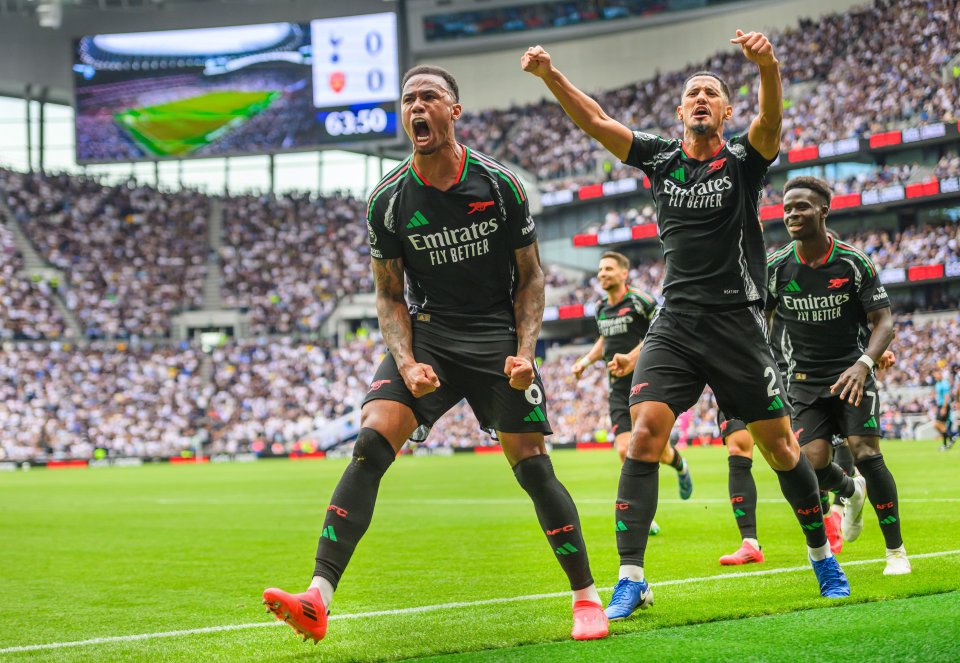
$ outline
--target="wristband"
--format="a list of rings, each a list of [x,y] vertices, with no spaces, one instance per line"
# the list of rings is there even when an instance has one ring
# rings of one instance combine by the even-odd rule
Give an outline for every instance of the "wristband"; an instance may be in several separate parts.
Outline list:
[[[856,361],[864,363],[867,366],[869,370],[873,370],[875,363],[873,359],[865,353]]]

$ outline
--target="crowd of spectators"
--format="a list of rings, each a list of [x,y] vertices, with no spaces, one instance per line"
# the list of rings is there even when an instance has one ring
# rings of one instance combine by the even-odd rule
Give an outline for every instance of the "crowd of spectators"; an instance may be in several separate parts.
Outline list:
[[[784,86],[783,150],[939,120],[956,121],[960,114],[960,78],[943,81],[939,71],[956,53],[955,46],[960,40],[960,8],[954,0],[875,0],[871,6],[801,22],[794,28],[770,34],[780,60]],[[475,135],[476,148],[523,167],[541,180],[605,175],[614,179],[627,170],[573,124],[554,101],[543,101],[503,111],[484,113],[488,123],[511,128],[508,136],[486,142],[482,133]],[[756,111],[757,69],[732,47],[684,70],[662,73],[653,78],[595,95],[607,113],[632,128],[668,136],[677,135],[676,105],[685,76],[691,71],[706,69],[719,73],[732,87],[734,114],[727,127],[730,132],[743,132]]]
[[[250,330],[256,334],[317,332],[340,298],[348,294],[373,291],[366,226],[362,221],[365,213],[365,202],[348,196],[315,197],[308,195],[287,194],[282,197],[245,195],[224,200],[223,244],[220,250],[224,302],[227,307],[248,309],[250,313]]]
[[[921,169],[915,164],[882,166],[870,171],[865,171],[842,179],[829,181],[833,194],[838,195],[853,193],[861,193],[897,184],[904,185],[923,176]],[[656,214],[652,200],[640,207],[631,206],[620,210],[609,210],[600,221],[592,223],[584,227],[582,232],[590,234],[618,228],[629,227],[651,223],[656,223]],[[762,192],[761,205],[772,205],[782,203],[782,189],[767,184]],[[947,172],[952,162],[946,158],[941,160],[937,170]],[[960,173],[960,158],[955,167]]]
[[[7,347],[0,354],[0,456],[18,461],[36,457],[63,458],[92,458],[96,449],[103,449],[116,456],[151,456],[176,455],[194,445],[203,415],[204,389],[199,373],[200,352],[190,347],[153,347],[133,348],[109,346],[80,349],[67,344],[50,343],[27,347]]]
[[[18,173],[0,169],[0,189],[19,224],[42,258],[65,275],[59,289],[68,308],[76,314],[86,338],[160,337],[168,335],[171,316],[180,310],[201,307],[206,263],[208,198],[194,191],[164,192],[132,182],[108,186],[93,178],[60,174]]]
[[[562,27],[634,17],[656,15],[664,12],[682,10],[690,7],[662,0],[569,0],[552,0],[537,3],[430,15],[423,18],[424,37],[428,41],[439,41]],[[720,5],[737,0],[702,0],[693,7]]]
[[[7,348],[0,354],[0,460],[42,458],[91,458],[99,451],[109,456],[175,456],[200,448],[203,453],[241,453],[271,448],[287,452],[315,448],[321,441],[316,433],[332,420],[355,413],[386,350],[377,334],[360,336],[338,348],[326,342],[297,341],[290,338],[232,342],[212,352],[210,381],[201,378],[204,355],[192,345],[167,346],[112,344],[78,348],[59,342]],[[913,424],[930,419],[934,380],[943,368],[960,375],[960,317],[916,320],[905,316],[897,318],[896,366],[882,373],[881,426],[889,436],[911,435]],[[611,441],[607,408],[607,375],[601,361],[594,364],[576,381],[571,374],[572,363],[589,348],[585,345],[551,350],[540,369],[549,399],[548,411],[556,442]],[[471,447],[497,444],[488,432],[482,430],[466,403],[459,403],[434,426],[424,444],[429,447]],[[679,444],[708,444],[717,438],[717,407],[708,389],[694,407],[678,419],[673,438]]]
[[[212,451],[231,453],[250,449],[253,442],[286,444],[306,438],[329,421],[350,413],[359,406],[385,350],[379,339],[361,337],[336,349],[326,342],[297,342],[289,338],[273,341],[262,340],[234,343],[214,351],[212,358],[214,367],[213,380],[214,391],[208,407]]]
[[[929,264],[942,264],[947,265],[960,262],[960,223],[946,221],[941,224],[926,224],[909,227],[900,232],[877,229],[842,235],[843,239],[865,252],[880,269]],[[558,305],[585,304],[595,301],[604,295],[593,272],[578,272],[552,270],[548,282],[553,294],[550,302]],[[659,257],[636,263],[632,268],[628,281],[633,286],[657,296],[660,294],[664,268],[664,261]],[[781,246],[782,242],[769,244],[768,251]]]
[[[68,335],[69,331],[53,300],[53,285],[46,280],[29,278],[22,273],[23,261],[11,232],[6,226],[0,224],[0,340],[55,339]]]

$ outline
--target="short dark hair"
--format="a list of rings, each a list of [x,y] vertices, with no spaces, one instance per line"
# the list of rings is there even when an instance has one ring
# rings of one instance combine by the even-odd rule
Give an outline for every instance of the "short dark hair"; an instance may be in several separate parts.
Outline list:
[[[618,252],[612,251],[606,251],[601,256],[601,260],[608,258],[612,259],[623,269],[629,270],[630,266],[630,261],[626,256]]]
[[[694,73],[686,78],[682,87],[681,96],[685,91],[687,86],[693,78],[704,76],[711,77],[718,81],[721,87],[721,89],[728,102],[730,101],[731,97],[729,86],[727,84],[717,73],[705,70],[701,70]]]
[[[784,194],[793,189],[808,189],[813,191],[819,195],[825,202],[829,208],[832,198],[832,192],[827,182],[819,178],[811,176],[799,176],[791,179],[784,185]]]
[[[459,103],[459,90],[457,82],[453,75],[444,68],[437,66],[424,64],[415,66],[407,71],[402,79],[401,90],[410,78],[419,75],[432,75],[442,78],[446,84],[455,101]]]

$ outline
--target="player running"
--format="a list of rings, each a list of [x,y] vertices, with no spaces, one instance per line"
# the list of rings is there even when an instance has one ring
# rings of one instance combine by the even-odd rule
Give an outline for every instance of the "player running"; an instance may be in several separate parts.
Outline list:
[[[856,483],[854,495],[847,495],[842,524],[843,540],[854,542],[861,532],[864,489],[876,511],[887,548],[884,575],[903,575],[912,571],[902,542],[897,487],[880,451],[879,400],[873,371],[895,335],[889,300],[869,257],[850,245],[827,234],[825,223],[832,195],[826,182],[812,177],[796,177],[784,186],[784,222],[793,241],[769,256],[768,314],[782,320],[783,334],[773,341],[779,344],[787,364],[786,382],[788,395],[795,408],[794,419],[803,453],[817,470],[821,488],[832,489],[843,481]],[[847,438],[859,475],[850,480],[831,459],[831,439],[836,433]],[[867,339],[863,329],[867,323],[872,331]]]
[[[934,426],[942,438],[941,451],[947,451],[954,445],[957,435],[952,429],[952,422],[951,401],[953,397],[953,390],[948,369],[942,369],[939,374],[939,378],[935,384],[936,414]]]
[[[591,350],[575,362],[572,371],[578,380],[586,368],[602,357],[608,370],[609,386],[608,396],[609,412],[615,439],[615,445],[621,464],[625,461],[631,430],[630,408],[628,403],[633,371],[646,333],[657,306],[656,301],[652,295],[627,285],[630,263],[627,257],[617,252],[609,251],[602,254],[598,269],[598,281],[608,296],[596,302],[595,318],[600,335]],[[658,461],[674,468],[677,472],[680,498],[685,500],[691,497],[693,489],[692,478],[686,461],[672,445],[667,445]],[[658,534],[661,528],[652,520],[650,534]]]
[[[552,63],[549,54],[540,46],[529,48],[520,61],[523,69],[542,79],[575,123],[625,163],[640,169],[651,179],[666,267],[663,286],[664,304],[652,323],[639,356],[631,388],[632,435],[621,474],[615,510],[620,561],[619,581],[607,610],[608,617],[619,620],[652,603],[653,596],[643,570],[649,527],[657,508],[659,460],[677,416],[694,404],[707,384],[714,390],[720,410],[745,422],[766,460],[777,473],[783,492],[806,536],[809,554],[823,597],[849,596],[849,584],[826,541],[815,473],[792,434],[786,397],[767,340],[763,308],[767,270],[758,208],[764,175],[779,151],[782,119],[782,97],[779,64],[765,35],[738,31],[732,41],[759,70],[759,111],[746,134],[724,141],[724,123],[733,116],[728,86],[713,72],[697,72],[685,81],[676,115],[683,125],[683,140],[662,138],[630,129],[608,116],[594,100],[575,87]]]
[[[457,83],[450,73],[438,67],[417,66],[407,72],[402,81],[401,109],[403,126],[413,145],[413,154],[384,178],[372,192],[368,206],[368,227],[380,327],[389,352],[379,367],[361,408],[361,427],[351,460],[333,494],[318,545],[313,579],[307,592],[292,595],[275,588],[263,592],[268,609],[306,638],[323,639],[332,598],[351,556],[371,521],[380,481],[406,440],[419,426],[429,426],[465,397],[483,427],[496,432],[517,480],[532,500],[538,520],[573,590],[573,639],[593,639],[607,636],[608,626],[591,572],[575,503],[555,475],[543,438],[551,432],[544,388],[533,359],[544,306],[544,284],[535,229],[524,188],[514,174],[492,159],[456,142],[454,126],[461,113]]]

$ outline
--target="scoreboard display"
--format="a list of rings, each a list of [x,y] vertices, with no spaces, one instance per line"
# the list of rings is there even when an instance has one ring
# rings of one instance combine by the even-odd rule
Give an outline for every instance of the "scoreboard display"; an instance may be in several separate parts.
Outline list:
[[[399,77],[397,19],[393,12],[312,20],[308,23],[279,23],[218,28],[88,36],[77,39],[73,67],[77,163],[84,163],[213,157],[303,150],[361,142],[395,140],[398,128]]]
[[[318,121],[331,139],[382,135],[389,131],[396,133],[395,105],[399,95],[399,80],[396,16],[393,12],[368,15],[315,20],[310,23],[313,48],[313,98]],[[394,111],[393,123],[389,116]]]

